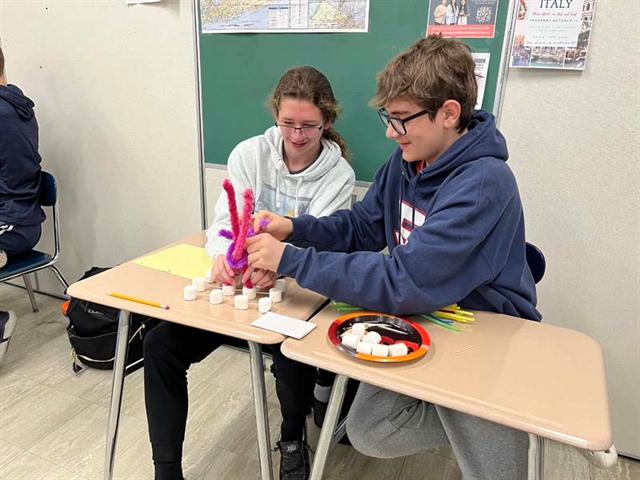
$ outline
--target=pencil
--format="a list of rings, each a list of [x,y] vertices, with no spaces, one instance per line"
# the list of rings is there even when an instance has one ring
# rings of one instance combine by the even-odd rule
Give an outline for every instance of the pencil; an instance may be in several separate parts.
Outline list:
[[[112,292],[105,292],[110,296],[134,302],[156,307],[167,310],[170,308],[168,305],[163,304],[138,298],[129,296],[123,294]]]

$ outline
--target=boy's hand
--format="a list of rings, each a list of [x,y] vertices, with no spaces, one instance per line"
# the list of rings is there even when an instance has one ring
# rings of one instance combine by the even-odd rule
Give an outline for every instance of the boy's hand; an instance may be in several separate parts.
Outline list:
[[[272,286],[277,278],[277,274],[275,272],[261,269],[256,269],[250,266],[249,266],[244,273],[242,277],[242,283],[244,284],[250,279],[252,283],[255,287],[268,287]]]
[[[261,269],[276,272],[284,251],[285,245],[269,234],[260,234],[255,236],[248,238],[246,243],[248,254],[249,265],[257,269]]]
[[[261,232],[270,234],[278,240],[283,240],[291,235],[293,228],[291,220],[266,210],[262,210],[253,216],[253,227],[256,232],[260,231]],[[260,222],[266,219],[268,221],[267,225],[261,228],[260,227]]]
[[[212,280],[217,283],[231,285],[235,285],[235,272],[227,263],[225,254],[218,254],[215,259],[213,263],[212,272]]]

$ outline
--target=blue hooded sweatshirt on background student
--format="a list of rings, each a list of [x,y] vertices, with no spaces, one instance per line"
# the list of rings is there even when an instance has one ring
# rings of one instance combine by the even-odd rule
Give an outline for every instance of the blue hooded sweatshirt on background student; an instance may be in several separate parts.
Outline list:
[[[294,232],[287,241],[304,249],[287,245],[277,271],[296,279],[298,284],[333,299],[396,315],[424,314],[456,302],[463,308],[496,312],[538,321],[542,317],[536,309],[535,283],[526,261],[525,227],[522,206],[514,175],[507,165],[508,153],[505,139],[497,129],[493,115],[478,110],[464,134],[432,164],[416,174],[415,167],[402,159],[402,151],[398,148],[380,169],[363,200],[354,204],[351,210],[343,210],[317,220],[307,215],[292,219]],[[377,253],[387,246],[390,254]]]
[[[45,214],[39,204],[39,194],[41,186],[41,158],[38,152],[38,127],[33,108],[35,103],[24,95],[20,89],[13,85],[0,85],[0,223],[26,227],[40,225],[45,219]]]

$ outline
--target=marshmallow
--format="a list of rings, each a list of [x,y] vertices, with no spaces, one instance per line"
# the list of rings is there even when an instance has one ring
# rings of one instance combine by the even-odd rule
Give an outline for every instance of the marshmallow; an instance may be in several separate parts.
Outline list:
[[[184,287],[183,296],[184,300],[191,301],[195,300],[197,296],[196,291],[196,287],[192,285],[188,285]]]
[[[213,304],[219,304],[223,303],[223,293],[221,289],[215,289],[211,291],[210,296],[210,303]]]
[[[357,344],[356,348],[357,352],[365,354],[371,355],[372,351],[372,346],[371,344],[360,341]]]
[[[244,295],[238,295],[234,297],[234,305],[235,309],[240,310],[247,310],[248,308],[248,298]]]
[[[201,277],[197,277],[192,279],[192,284],[196,289],[197,292],[204,292],[206,287],[206,282],[205,278]]]
[[[378,344],[380,343],[382,339],[380,334],[374,331],[369,331],[362,339],[362,341],[366,343],[373,344]]]
[[[403,356],[408,354],[408,348],[406,344],[402,343],[395,343],[397,344],[390,345],[389,348],[389,356],[395,357],[399,356]]]
[[[258,307],[258,309],[260,313],[266,313],[271,309],[272,303],[271,299],[269,298],[264,297],[259,300]]]
[[[351,333],[358,335],[362,337],[366,334],[365,325],[364,323],[356,323],[352,325],[351,329]]]
[[[280,289],[276,288],[271,288],[269,291],[269,298],[273,301],[271,302],[276,303],[281,302],[282,298],[282,292]]]
[[[389,353],[389,348],[387,345],[379,344],[374,344],[376,345],[372,345],[372,355],[377,356],[383,357],[387,357]]]
[[[252,300],[256,298],[256,288],[251,288],[243,287],[243,295],[244,295],[250,300]]]
[[[235,286],[233,285],[225,285],[227,284],[223,285],[222,290],[224,296],[231,296],[235,295]]]
[[[286,284],[286,280],[284,279],[277,279],[275,283],[275,288],[276,288],[282,291],[283,293],[286,292],[287,285]]]
[[[206,269],[204,276],[206,283],[213,283],[212,269],[209,269],[207,271]]]
[[[341,343],[346,346],[355,350],[359,341],[360,337],[359,336],[355,334],[347,333],[342,336]]]

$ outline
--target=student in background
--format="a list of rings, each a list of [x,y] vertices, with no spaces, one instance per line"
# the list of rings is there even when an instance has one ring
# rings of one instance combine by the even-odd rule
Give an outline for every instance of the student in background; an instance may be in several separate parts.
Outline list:
[[[9,260],[29,251],[37,244],[41,235],[41,225],[46,216],[38,203],[41,185],[41,158],[38,152],[38,127],[34,111],[34,102],[24,95],[20,89],[14,85],[8,85],[5,74],[5,61],[2,49],[0,47],[0,269],[6,265]],[[8,343],[16,323],[16,315],[12,312],[0,311],[0,363],[6,352]]]
[[[339,115],[339,107],[327,78],[313,67],[296,67],[287,71],[280,79],[270,99],[269,106],[274,115],[275,125],[261,135],[243,141],[231,152],[228,162],[228,174],[235,188],[239,208],[243,205],[242,192],[249,187],[254,193],[256,209],[269,209],[288,216],[308,215],[323,216],[349,206],[355,181],[354,171],[345,159],[348,155],[345,140],[331,127]],[[204,359],[226,340],[221,335],[168,322],[164,322],[150,332],[144,341],[145,377],[145,398],[156,480],[182,480],[181,460],[188,406],[186,372],[191,365]],[[274,347],[273,358],[277,392],[283,419],[278,447],[281,453],[280,479],[285,480],[301,480],[309,477],[309,452],[303,437],[305,419],[310,407],[317,373],[315,368],[294,362],[283,356],[278,345]],[[230,229],[227,195],[224,190],[216,204],[214,221],[208,232],[207,250],[214,260],[212,272],[213,279],[218,283],[236,284],[235,272],[227,263],[225,254],[230,242],[217,234],[221,228]],[[243,281],[250,276],[254,286],[265,287],[274,283],[276,276],[272,271],[249,268]]]
[[[468,47],[459,40],[432,36],[419,40],[392,59],[378,77],[375,104],[388,136],[399,146],[377,173],[363,200],[320,220],[309,216],[288,219],[267,211],[254,216],[256,225],[263,219],[269,219],[265,232],[247,240],[250,265],[294,278],[299,285],[338,301],[351,303],[370,310],[399,315],[425,314],[456,302],[463,308],[496,312],[539,321],[534,280],[526,262],[524,217],[515,177],[506,163],[508,156],[506,142],[490,113],[474,110],[477,94],[475,64]],[[348,415],[347,433],[354,447],[366,455],[383,458],[405,456],[451,442],[464,478],[502,480],[527,477],[527,433],[362,383]],[[390,253],[380,253],[386,245]]]

